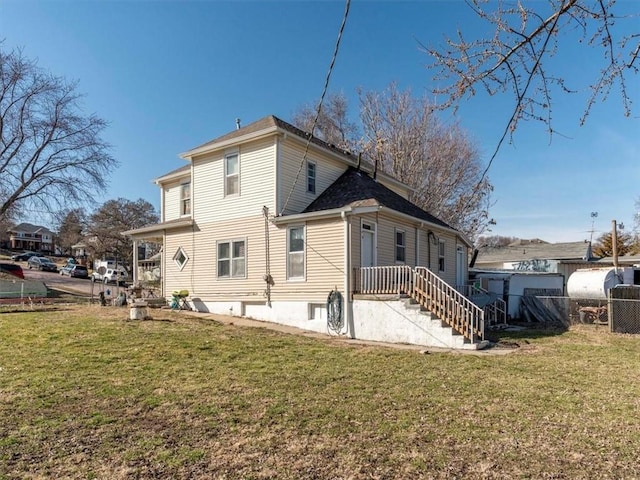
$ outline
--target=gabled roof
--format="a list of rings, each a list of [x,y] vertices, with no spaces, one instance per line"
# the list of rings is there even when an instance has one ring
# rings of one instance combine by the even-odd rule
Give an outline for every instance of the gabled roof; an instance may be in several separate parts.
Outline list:
[[[49,233],[53,233],[48,228],[23,222],[7,231],[14,232],[18,232],[31,233],[31,234],[43,232]]]
[[[311,138],[311,143],[315,144],[324,148],[332,150],[342,155],[351,155],[349,151],[339,148],[305,132],[304,131],[273,115],[269,115],[238,129],[232,131],[196,147],[181,155],[183,158],[188,157],[212,146],[259,132],[264,131],[281,129],[305,139]]]
[[[493,247],[481,247],[476,261],[476,265],[504,262],[514,262],[528,260],[592,260],[591,244],[587,241],[579,242],[551,243],[538,242],[513,244],[507,246]]]
[[[188,164],[173,170],[159,177],[154,180],[155,183],[162,183],[168,180],[177,179],[175,178],[186,176],[190,173],[192,165]]]
[[[349,167],[341,176],[309,205],[302,213],[307,213],[349,207],[381,206],[448,229],[456,230],[451,226],[412,203],[372,178],[366,173],[351,167]]]

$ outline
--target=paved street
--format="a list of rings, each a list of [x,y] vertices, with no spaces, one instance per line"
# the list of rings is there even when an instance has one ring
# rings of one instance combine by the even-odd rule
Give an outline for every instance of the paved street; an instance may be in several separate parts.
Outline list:
[[[118,287],[112,284],[105,286],[100,283],[93,283],[88,279],[72,278],[68,276],[63,276],[58,273],[48,272],[29,269],[26,262],[18,262],[24,270],[25,279],[34,280],[38,280],[44,282],[47,287],[54,289],[59,289],[88,296],[92,295],[97,296],[100,291],[109,289],[112,297],[116,295],[124,287]]]

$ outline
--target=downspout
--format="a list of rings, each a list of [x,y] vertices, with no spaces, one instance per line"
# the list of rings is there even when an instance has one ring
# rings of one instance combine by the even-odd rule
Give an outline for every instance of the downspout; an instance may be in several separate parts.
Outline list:
[[[414,267],[419,265],[419,252],[420,254],[419,245],[419,229],[420,228],[416,227],[415,232],[415,252]]]
[[[350,223],[346,212],[342,210],[341,215],[344,222],[344,254],[343,252],[344,260],[344,307],[345,323],[347,327],[347,333],[351,338],[355,338],[353,328],[352,303],[350,287],[351,259],[350,236]]]

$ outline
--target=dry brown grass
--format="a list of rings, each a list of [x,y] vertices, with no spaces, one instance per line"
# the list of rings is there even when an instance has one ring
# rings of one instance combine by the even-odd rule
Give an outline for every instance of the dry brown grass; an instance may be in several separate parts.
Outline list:
[[[154,312],[155,321],[126,322],[126,310],[58,305],[54,311],[0,313],[0,478],[172,478],[287,479],[310,478],[636,478],[640,476],[640,387],[637,380],[640,363],[640,339],[585,327],[567,332],[526,332],[507,339],[524,347],[508,356],[439,354],[422,355],[414,351],[363,345],[345,347],[345,343],[235,326],[166,311]]]

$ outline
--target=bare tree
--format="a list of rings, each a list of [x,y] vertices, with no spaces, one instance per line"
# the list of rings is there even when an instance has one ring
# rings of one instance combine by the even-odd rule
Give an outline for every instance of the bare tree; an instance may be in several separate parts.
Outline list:
[[[56,245],[61,249],[63,253],[68,255],[72,253],[72,246],[80,242],[83,238],[84,225],[86,224],[86,216],[83,209],[77,208],[62,212],[57,213],[58,222],[56,240]]]
[[[81,110],[81,96],[76,91],[76,85],[43,71],[36,63],[25,58],[20,50],[4,52],[0,42],[0,176],[2,180],[0,188],[0,219],[15,207],[41,209],[47,211],[61,210],[68,206],[91,201],[94,196],[105,191],[109,171],[118,164],[109,154],[109,145],[100,137],[107,123],[94,115],[84,115]]]
[[[343,93],[337,94],[329,93],[319,115],[313,132],[314,136],[338,147],[349,150],[354,150],[358,140],[358,128],[356,124],[348,119],[348,102]],[[293,124],[305,132],[311,133],[316,115],[316,105],[303,105],[293,116]]]
[[[483,177],[480,157],[473,141],[458,124],[446,125],[439,120],[434,107],[426,97],[418,98],[413,96],[410,90],[401,91],[392,82],[383,92],[360,92],[360,122],[363,133],[357,138],[358,126],[348,121],[348,105],[345,96],[330,95],[329,107],[322,110],[319,132],[323,140],[363,153],[364,158],[378,168],[415,189],[411,199],[417,205],[473,238],[486,229],[492,188],[489,180]],[[308,107],[304,107],[294,115],[294,124],[306,131],[313,122],[314,112]]]
[[[434,107],[426,97],[414,97],[409,89],[402,91],[393,83],[383,92],[360,93],[361,117],[364,133],[364,151],[381,169],[415,189],[410,199],[417,205],[473,238],[485,230],[489,222],[488,211],[490,204],[490,194],[493,188],[488,179],[483,177],[482,166],[477,148],[467,133],[457,124],[448,125],[441,122],[437,116]]]
[[[476,243],[476,247],[504,247],[509,245],[519,240],[518,237],[503,236],[497,235],[491,236],[481,236],[477,238]]]
[[[629,76],[639,72],[640,35],[638,31],[638,15],[623,11],[628,7],[637,11],[637,4],[630,2],[617,4],[615,0],[549,0],[545,2],[466,0],[467,4],[474,12],[494,33],[490,38],[468,39],[464,32],[458,30],[456,38],[445,38],[445,46],[423,47],[433,59],[434,79],[442,87],[433,91],[443,98],[441,109],[457,105],[460,100],[475,95],[478,90],[483,90],[490,95],[510,91],[515,99],[515,108],[507,124],[501,142],[508,133],[515,130],[520,120],[538,120],[544,122],[552,135],[552,107],[555,94],[574,93],[587,88],[589,92],[585,108],[580,120],[583,124],[596,101],[607,99],[614,86],[619,90],[625,115],[631,115],[631,101],[628,88]],[[555,73],[552,58],[562,50],[561,35],[565,35],[566,42],[597,50],[588,56],[601,65],[599,74],[594,78],[585,80],[585,85],[572,86],[560,73]]]
[[[607,232],[600,236],[593,247],[593,256],[600,258],[613,256],[613,236],[611,232]],[[617,254],[620,255],[632,254],[639,253],[633,241],[633,237],[629,234],[624,232],[617,232]]]
[[[93,250],[92,254],[94,258],[99,258],[112,256],[123,260],[127,263],[132,264],[132,240],[128,237],[123,236],[121,232],[138,228],[158,222],[159,217],[152,204],[143,199],[132,201],[122,198],[113,200],[108,200],[92,214],[86,228],[86,235],[91,238],[90,245]]]

